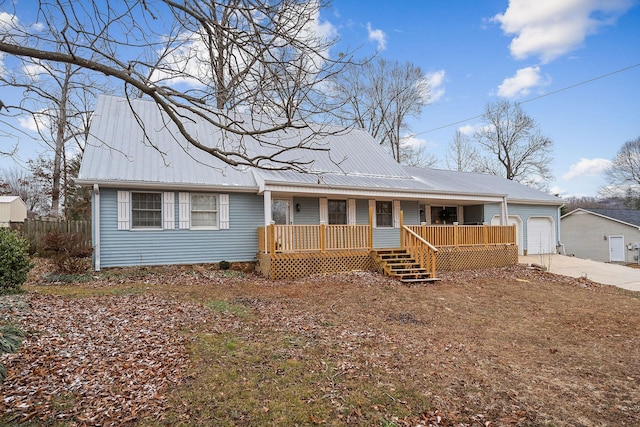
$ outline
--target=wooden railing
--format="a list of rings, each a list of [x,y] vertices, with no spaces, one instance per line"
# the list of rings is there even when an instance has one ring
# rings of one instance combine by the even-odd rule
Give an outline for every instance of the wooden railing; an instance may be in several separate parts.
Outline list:
[[[289,253],[312,252],[322,252],[334,250],[352,250],[371,249],[372,245],[370,229],[370,225],[270,225],[266,227],[259,227],[258,234],[259,251],[273,254],[277,252]]]
[[[413,231],[407,226],[402,226],[401,233],[401,242],[404,248],[421,266],[430,272],[432,278],[435,278],[436,268],[436,254],[439,250]]]
[[[516,244],[516,229],[515,225],[507,226],[500,226],[482,225],[478,226],[444,225],[421,225],[423,226],[409,225],[408,228],[422,238],[437,247],[452,246],[474,246],[507,245]]]

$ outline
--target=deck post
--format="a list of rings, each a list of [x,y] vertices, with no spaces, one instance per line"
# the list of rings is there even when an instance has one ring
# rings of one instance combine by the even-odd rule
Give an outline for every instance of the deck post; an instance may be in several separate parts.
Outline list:
[[[400,240],[400,245],[401,249],[405,249],[405,236],[403,232],[404,218],[403,210],[400,210],[399,215],[399,220]]]
[[[483,227],[483,234],[484,246],[487,247],[488,247],[489,243],[489,228],[488,224],[484,224]]]
[[[453,236],[454,246],[457,247],[459,246],[459,229],[457,224],[454,224],[453,227]]]
[[[276,245],[275,232],[275,226],[274,224],[270,224],[269,226],[268,224],[268,240],[267,238],[268,253],[272,255],[275,254]]]
[[[320,225],[320,253],[324,253],[326,249],[326,235],[327,229],[326,224],[322,223]]]
[[[370,249],[372,252],[374,247],[373,234],[373,208],[369,206],[369,231],[368,229],[369,237],[369,243]]]

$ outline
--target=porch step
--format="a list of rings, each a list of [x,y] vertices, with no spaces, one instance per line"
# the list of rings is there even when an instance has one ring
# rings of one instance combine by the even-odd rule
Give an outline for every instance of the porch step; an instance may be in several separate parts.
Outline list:
[[[397,278],[404,283],[426,283],[440,280],[437,278],[431,277],[431,273],[424,268],[408,253],[403,249],[382,249],[374,251],[376,260],[379,264],[386,275]]]

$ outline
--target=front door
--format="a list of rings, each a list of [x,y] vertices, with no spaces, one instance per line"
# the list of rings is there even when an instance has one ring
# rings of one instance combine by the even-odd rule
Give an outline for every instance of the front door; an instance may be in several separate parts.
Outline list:
[[[624,236],[609,236],[610,260],[612,262],[625,262],[624,240]]]
[[[291,208],[291,201],[287,199],[273,199],[272,202],[272,219],[276,224],[281,225],[287,225],[291,224],[291,216],[290,212]]]

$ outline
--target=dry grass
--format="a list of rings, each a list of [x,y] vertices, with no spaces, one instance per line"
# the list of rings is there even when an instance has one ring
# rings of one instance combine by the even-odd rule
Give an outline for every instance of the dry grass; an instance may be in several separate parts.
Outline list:
[[[420,425],[540,425],[561,426],[640,425],[640,295],[580,279],[565,278],[518,267],[486,271],[443,274],[444,280],[431,286],[408,287],[371,273],[316,277],[303,280],[272,282],[255,277],[223,277],[221,273],[197,267],[140,272],[112,271],[109,276],[88,283],[29,286],[32,291],[83,298],[93,294],[122,298],[124,294],[152,293],[171,301],[198,302],[211,312],[210,320],[192,327],[188,376],[167,393],[164,412],[136,418],[139,425],[377,425],[381,426]]]

